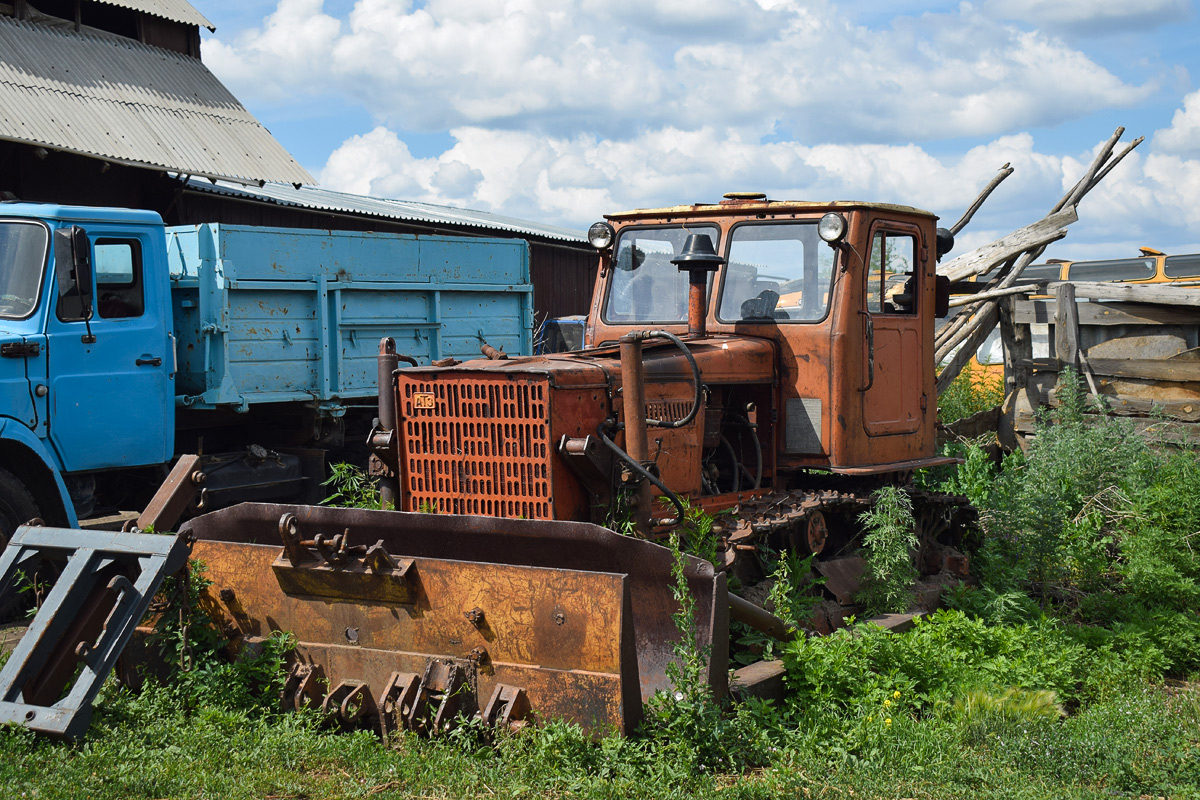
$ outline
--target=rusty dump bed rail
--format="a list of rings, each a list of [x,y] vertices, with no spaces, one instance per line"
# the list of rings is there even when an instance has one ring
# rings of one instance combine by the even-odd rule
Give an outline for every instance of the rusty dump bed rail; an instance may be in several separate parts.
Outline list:
[[[671,591],[672,552],[591,524],[264,504],[245,504],[195,518],[181,530],[196,537],[193,556],[205,563],[211,584],[203,601],[229,634],[250,641],[279,629],[294,634],[299,641],[287,691],[295,705],[318,704],[350,721],[378,724],[382,730],[444,728],[457,714],[479,714],[488,722],[518,722],[529,711],[538,718],[563,718],[598,734],[631,731],[641,717],[642,702],[657,691],[671,688],[665,671],[679,637],[672,616],[678,608]],[[710,652],[709,683],[719,695],[726,690],[729,609],[724,574],[689,556],[685,572],[696,603],[697,641]]]

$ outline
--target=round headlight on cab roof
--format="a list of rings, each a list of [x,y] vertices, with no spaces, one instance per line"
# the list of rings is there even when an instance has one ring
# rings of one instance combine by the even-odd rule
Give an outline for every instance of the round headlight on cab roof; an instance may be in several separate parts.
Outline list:
[[[821,239],[831,244],[838,242],[846,235],[847,229],[847,223],[845,217],[839,213],[835,212],[829,212],[820,219],[818,226],[818,233]]]
[[[606,222],[602,221],[592,224],[588,230],[587,237],[589,242],[596,250],[602,250],[611,246],[615,238],[615,232],[613,226]]]

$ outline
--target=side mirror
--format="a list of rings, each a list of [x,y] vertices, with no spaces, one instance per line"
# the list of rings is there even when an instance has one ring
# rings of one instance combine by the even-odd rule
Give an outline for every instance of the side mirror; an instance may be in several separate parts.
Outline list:
[[[935,317],[940,319],[948,316],[949,312],[950,290],[950,281],[948,277],[943,275],[937,275],[935,281],[935,300],[934,309]]]
[[[90,255],[91,251],[89,240],[85,229],[78,226],[72,226],[71,231],[73,258],[73,272],[83,305],[85,318],[89,316],[93,299],[93,275]]]
[[[940,227],[936,229],[936,259],[939,263],[943,256],[952,251],[955,241],[953,233],[948,229]]]
[[[91,247],[86,231],[78,226],[57,229],[54,234],[54,255],[58,297],[56,306],[58,318],[66,322],[84,321],[86,333],[80,340],[85,343],[96,342],[90,328],[93,299],[93,273],[90,255]]]

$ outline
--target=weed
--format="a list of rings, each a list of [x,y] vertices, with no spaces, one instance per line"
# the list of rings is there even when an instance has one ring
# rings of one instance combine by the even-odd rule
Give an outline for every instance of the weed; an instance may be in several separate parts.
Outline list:
[[[604,510],[604,527],[626,536],[635,537],[641,536],[641,532],[637,528],[634,504],[636,497],[631,491],[621,488],[614,492],[610,506]]]
[[[938,398],[938,420],[946,424],[968,417],[981,411],[991,409],[1001,404],[1004,398],[1004,386],[1002,374],[979,366],[967,365]]]
[[[789,550],[778,554],[775,568],[769,578],[772,582],[767,599],[767,606],[774,614],[797,628],[811,619],[815,607],[821,602],[821,597],[812,590],[825,582],[824,576],[817,576],[813,569],[814,554],[802,557],[797,553]]]
[[[1041,718],[1050,718],[1055,719],[1065,716],[1064,710],[1058,703],[1054,692],[1046,690],[1027,690],[1010,687],[1001,693],[996,693],[978,689],[968,691],[962,696],[954,700],[954,708],[969,721],[988,715],[996,715],[1013,720],[1033,720]]]
[[[670,692],[658,692],[647,704],[643,730],[661,749],[703,771],[720,769],[738,770],[764,761],[764,754],[770,745],[770,731],[761,724],[762,716],[771,710],[760,703],[742,704],[732,713],[727,713],[721,702],[713,697],[708,678],[711,647],[697,644],[696,603],[687,582],[687,554],[682,550],[678,531],[672,531],[668,545],[674,554],[672,592],[678,608],[673,617],[679,637],[673,645],[674,660],[666,666],[666,672],[672,686]]]
[[[864,604],[869,615],[907,610],[911,597],[911,589],[919,574],[912,559],[918,544],[913,517],[911,497],[901,488],[889,486],[879,490],[874,494],[872,508],[860,515],[859,520],[867,531],[863,541],[866,565],[863,583],[857,599]]]
[[[718,563],[718,551],[719,541],[714,528],[716,518],[697,505],[693,505],[681,497],[685,512],[680,527],[682,532],[681,545],[684,551],[715,565]]]
[[[330,477],[321,484],[332,488],[333,494],[323,500],[321,504],[327,506],[373,509],[384,509],[377,482],[362,469],[349,463],[337,463],[330,466]]]
[[[245,650],[235,660],[227,656],[228,640],[219,632],[201,600],[201,594],[212,582],[204,577],[205,565],[194,559],[183,573],[183,583],[177,575],[165,579],[160,594],[167,599],[148,644],[160,651],[165,674],[146,676],[151,685],[159,683],[182,709],[212,708],[265,712],[274,710],[285,678],[284,659],[295,646],[295,638],[282,632],[272,632],[255,651]]]

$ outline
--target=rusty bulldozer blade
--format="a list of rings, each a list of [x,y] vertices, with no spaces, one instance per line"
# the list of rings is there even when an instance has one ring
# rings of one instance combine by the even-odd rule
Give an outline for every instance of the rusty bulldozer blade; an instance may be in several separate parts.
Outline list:
[[[203,599],[217,623],[249,641],[282,629],[298,639],[289,705],[326,705],[344,723],[372,718],[385,735],[400,728],[440,732],[462,715],[516,727],[531,717],[574,721],[593,734],[629,733],[641,718],[643,701],[658,691],[671,689],[666,670],[680,636],[672,616],[679,610],[672,593],[672,552],[653,543],[626,537],[592,524],[281,505],[245,504],[190,520],[182,530],[195,538],[194,557],[204,562],[212,584]],[[724,574],[689,556],[684,573],[696,604],[696,645],[709,654],[708,681],[717,697],[727,690],[728,604]]]

